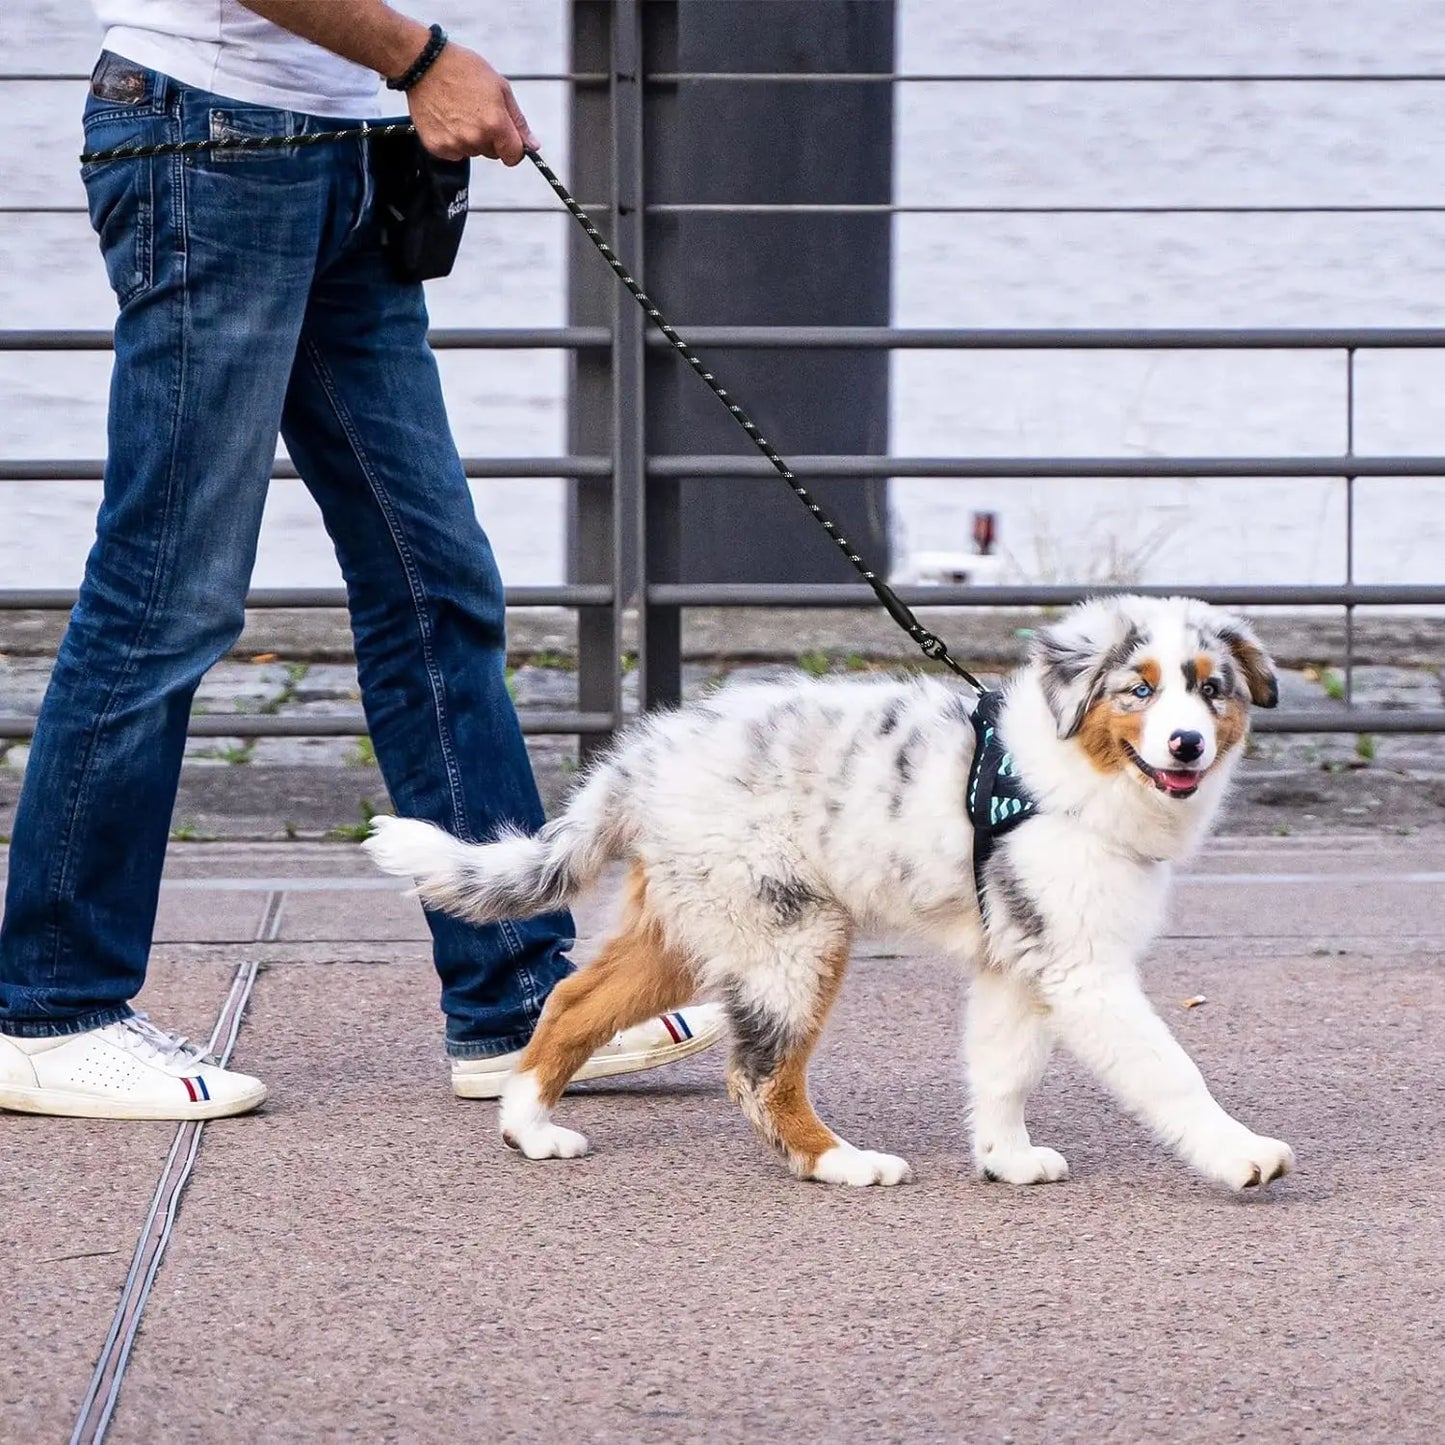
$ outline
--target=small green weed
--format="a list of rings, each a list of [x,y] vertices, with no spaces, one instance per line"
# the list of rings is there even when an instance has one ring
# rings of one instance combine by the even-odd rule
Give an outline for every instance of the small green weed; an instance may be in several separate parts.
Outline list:
[[[364,735],[359,738],[351,751],[346,755],[345,762],[347,766],[364,767],[373,767],[377,765],[377,760],[373,741],[368,735]]]
[[[819,650],[813,650],[800,654],[797,658],[798,667],[810,676],[820,678],[828,675],[832,669],[831,661],[827,654]]]
[[[1355,744],[1355,752],[1358,757],[1366,762],[1371,762],[1375,760],[1378,746],[1376,738],[1372,735],[1365,733],[1357,736]]]
[[[359,805],[362,820],[359,824],[339,825],[330,830],[327,836],[338,841],[361,843],[371,835],[371,825],[377,811],[368,799],[362,798]]]

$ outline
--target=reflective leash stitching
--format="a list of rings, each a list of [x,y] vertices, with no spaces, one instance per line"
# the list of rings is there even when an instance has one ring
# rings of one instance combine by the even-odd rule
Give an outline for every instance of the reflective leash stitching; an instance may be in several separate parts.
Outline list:
[[[367,125],[332,131],[289,136],[237,136],[162,143],[148,146],[119,147],[108,150],[81,153],[81,165],[97,164],[126,159],[142,159],[162,156],[187,155],[218,150],[245,151],[306,147],[366,137],[385,137],[412,133],[415,129],[408,121],[375,126]]]
[[[981,682],[951,656],[945,643],[922,625],[884,579],[876,575],[755,424],[662,314],[615,254],[603,235],[539,153],[528,149],[527,156],[597,249],[599,254],[675,350],[720,401],[758,449],[868,585],[889,615],[930,660],[942,663],[980,693],[987,691]],[[367,136],[384,136],[407,133],[414,129],[408,122],[372,127],[359,127],[299,136],[243,137],[176,142],[82,154],[82,164],[220,150],[260,150],[313,145]]]
[[[694,373],[706,384],[866,582],[894,621],[909,635],[927,657],[944,664],[981,694],[985,686],[951,656],[945,643],[923,626],[887,583],[868,567],[856,550],[798,480],[789,465],[767,441],[747,413],[736,402],[665,318],[616,256],[608,242],[537,151],[530,151],[526,154],[570,213],[579,223],[610,268]]]

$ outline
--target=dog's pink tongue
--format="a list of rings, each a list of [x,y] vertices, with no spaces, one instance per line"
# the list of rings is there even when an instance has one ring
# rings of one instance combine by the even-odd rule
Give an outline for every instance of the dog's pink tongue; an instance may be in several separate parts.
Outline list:
[[[1198,786],[1199,780],[1199,774],[1194,771],[1168,771],[1160,770],[1157,774],[1158,779],[1164,786],[1166,790],[1172,793],[1189,792]]]

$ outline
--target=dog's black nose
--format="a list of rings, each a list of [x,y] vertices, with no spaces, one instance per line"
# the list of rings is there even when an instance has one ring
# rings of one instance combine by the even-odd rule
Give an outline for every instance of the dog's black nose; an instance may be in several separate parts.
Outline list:
[[[1169,750],[1172,756],[1182,762],[1195,762],[1204,752],[1204,741],[1201,733],[1193,730],[1176,730],[1169,739]]]

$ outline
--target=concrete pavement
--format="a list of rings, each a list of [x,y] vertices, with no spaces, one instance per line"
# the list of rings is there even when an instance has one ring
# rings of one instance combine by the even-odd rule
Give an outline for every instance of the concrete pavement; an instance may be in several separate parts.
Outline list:
[[[1445,1436],[1445,986],[1445,832],[1415,835],[1217,842],[1179,886],[1169,928],[1146,974],[1151,995],[1230,1109],[1296,1147],[1299,1171],[1263,1196],[1224,1197],[1168,1158],[1065,1060],[1055,1062],[1033,1109],[1034,1136],[1069,1156],[1074,1178],[1036,1191],[977,1184],[967,1176],[955,1049],[958,985],[950,970],[895,940],[872,940],[858,958],[813,1074],[821,1113],[856,1143],[906,1154],[918,1182],[896,1190],[845,1191],[795,1183],[756,1143],[723,1094],[720,1050],[657,1074],[579,1091],[564,1108],[597,1151],[578,1163],[528,1164],[500,1150],[491,1105],[451,1100],[420,913],[344,845],[176,847],[145,1004],[157,1019],[205,1037],[244,963],[260,964],[234,1058],[273,1086],[257,1117],[208,1124],[124,1374],[107,1438],[116,1441],[718,1440],[1223,1441],[1266,1433],[1286,1441],[1435,1441]],[[174,1127],[0,1117],[0,1249],[8,1296],[0,1325],[0,1442],[63,1440],[75,1423],[176,1132]],[[606,924],[605,898],[580,913],[589,938]]]

